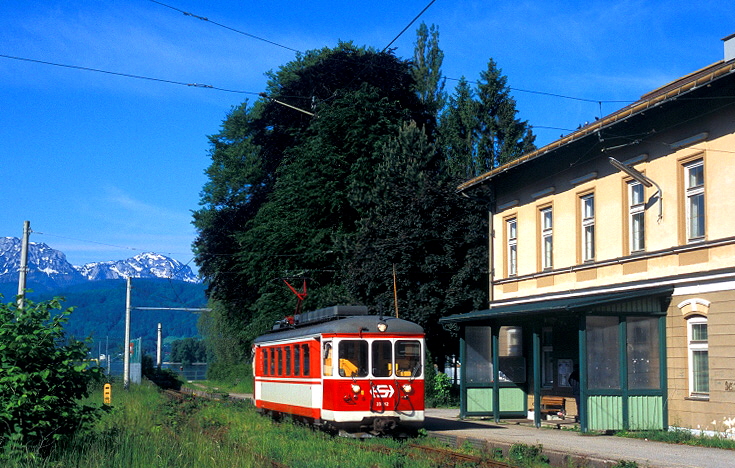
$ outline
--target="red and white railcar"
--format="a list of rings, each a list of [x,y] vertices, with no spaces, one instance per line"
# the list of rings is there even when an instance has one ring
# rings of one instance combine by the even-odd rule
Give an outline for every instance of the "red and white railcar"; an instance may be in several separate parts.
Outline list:
[[[297,315],[276,325],[272,331],[256,339],[253,346],[255,385],[255,405],[262,411],[275,414],[288,414],[328,428],[356,432],[387,433],[418,429],[424,422],[424,388],[423,371],[424,333],[422,327],[412,322],[396,318],[367,315],[367,308],[360,306],[336,306]]]

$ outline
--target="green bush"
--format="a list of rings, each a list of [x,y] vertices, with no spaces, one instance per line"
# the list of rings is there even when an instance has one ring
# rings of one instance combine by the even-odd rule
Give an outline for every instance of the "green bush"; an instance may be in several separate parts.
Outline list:
[[[508,458],[518,463],[548,463],[549,461],[548,457],[542,454],[543,450],[542,445],[513,444],[509,451]]]
[[[18,308],[15,303],[0,304],[0,446],[22,447],[27,450],[45,452],[56,443],[68,438],[94,420],[99,414],[101,409],[81,404],[80,400],[89,396],[90,385],[102,378],[102,370],[87,363],[88,348],[87,343],[66,337],[63,327],[73,309],[62,310],[59,298],[37,304],[27,300],[23,308]]]

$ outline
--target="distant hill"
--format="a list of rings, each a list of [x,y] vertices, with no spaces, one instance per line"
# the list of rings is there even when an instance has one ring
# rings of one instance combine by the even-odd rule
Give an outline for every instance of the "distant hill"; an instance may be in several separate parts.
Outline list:
[[[75,307],[68,324],[64,327],[68,335],[80,339],[91,337],[95,341],[91,346],[94,356],[99,352],[104,353],[109,342],[110,353],[121,351],[124,340],[126,281],[118,279],[82,283],[53,291],[31,292],[27,296],[31,301],[38,302],[57,297],[64,298],[63,308]],[[206,307],[205,285],[158,279],[134,279],[132,283],[131,301],[133,309],[131,313],[131,338],[142,337],[144,349],[150,354],[154,353],[157,336],[157,324],[162,322],[162,335],[166,341],[188,337],[198,337],[197,321],[200,315],[191,312],[172,310],[156,311],[136,310],[137,307],[188,308],[201,308]],[[4,297],[3,302],[11,302],[17,292],[17,285],[0,284],[0,292]]]
[[[133,307],[188,308],[206,308],[205,285],[200,282],[188,267],[175,260],[160,254],[144,253],[125,260],[101,262],[75,267],[68,262],[64,254],[41,243],[30,243],[27,280],[28,299],[37,302],[57,297],[65,298],[64,307],[75,307],[66,328],[67,334],[80,339],[90,336],[96,341],[92,344],[93,354],[104,353],[108,345],[111,355],[123,349],[126,287],[125,277],[131,275],[133,288],[131,296]],[[200,336],[197,329],[198,314],[174,310],[162,311],[133,310],[131,317],[131,338],[143,337],[144,349],[151,354],[155,349],[158,323],[162,323],[163,337],[168,339]],[[3,302],[12,302],[17,294],[20,259],[20,239],[0,237],[0,292]]]

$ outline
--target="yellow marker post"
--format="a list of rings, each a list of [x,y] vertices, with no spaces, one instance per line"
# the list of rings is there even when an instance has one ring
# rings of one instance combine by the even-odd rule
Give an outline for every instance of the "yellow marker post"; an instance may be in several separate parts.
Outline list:
[[[106,406],[111,404],[111,384],[108,383],[104,385],[103,390],[103,402]]]

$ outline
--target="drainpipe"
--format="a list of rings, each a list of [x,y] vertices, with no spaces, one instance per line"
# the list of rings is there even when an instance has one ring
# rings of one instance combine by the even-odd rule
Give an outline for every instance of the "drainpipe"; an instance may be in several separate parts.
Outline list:
[[[495,233],[494,226],[495,204],[495,193],[493,188],[491,186],[490,190],[488,204],[488,240],[489,244],[488,251],[488,263],[489,281],[488,304],[491,308],[494,300],[494,278],[495,274],[494,247]]]

